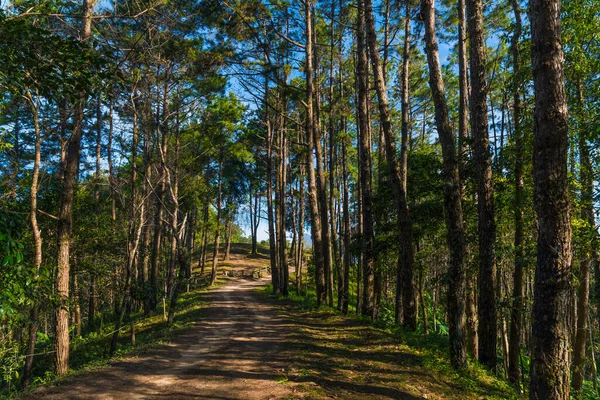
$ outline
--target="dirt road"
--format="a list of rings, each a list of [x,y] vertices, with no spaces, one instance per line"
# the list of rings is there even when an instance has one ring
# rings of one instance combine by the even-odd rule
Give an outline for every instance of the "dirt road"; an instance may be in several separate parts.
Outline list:
[[[188,331],[175,336],[172,342],[136,356],[113,362],[105,368],[70,377],[58,386],[42,388],[23,398],[34,399],[236,399],[244,400],[273,399],[318,399],[331,398],[355,400],[374,399],[502,399],[514,397],[487,375],[459,375],[452,372],[449,365],[436,350],[417,349],[404,344],[395,336],[364,321],[323,309],[306,312],[289,301],[268,298],[254,292],[257,287],[268,282],[270,278],[256,279],[247,276],[257,268],[247,259],[238,259],[229,269],[245,269],[246,277],[229,277],[226,284],[202,294],[203,313]]]
[[[250,278],[234,277],[224,286],[206,293],[206,317],[187,332],[176,337],[172,343],[138,356],[113,363],[107,368],[71,378],[57,387],[47,388],[36,392],[25,398],[62,399],[264,399],[294,398],[292,385],[279,383],[286,361],[278,356],[280,345],[290,333],[286,320],[278,315],[274,308],[263,302],[257,301],[257,296],[251,292],[258,286],[266,283],[266,279],[258,280]]]

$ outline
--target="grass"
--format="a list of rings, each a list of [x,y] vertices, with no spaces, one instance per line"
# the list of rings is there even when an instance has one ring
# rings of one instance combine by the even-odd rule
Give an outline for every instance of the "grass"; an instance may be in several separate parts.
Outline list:
[[[270,285],[257,290],[293,321],[298,331],[295,335],[296,346],[287,357],[293,362],[287,374],[289,381],[304,382],[302,389],[316,397],[337,394],[344,398],[392,397],[397,398],[420,398],[425,395],[429,398],[450,399],[516,399],[521,398],[507,382],[492,375],[475,362],[471,362],[467,370],[458,372],[451,368],[448,358],[448,337],[440,334],[425,335],[380,322],[374,322],[355,315],[344,315],[328,307],[317,308],[314,293],[310,292],[304,296],[299,296],[291,291],[287,298],[273,296]]]

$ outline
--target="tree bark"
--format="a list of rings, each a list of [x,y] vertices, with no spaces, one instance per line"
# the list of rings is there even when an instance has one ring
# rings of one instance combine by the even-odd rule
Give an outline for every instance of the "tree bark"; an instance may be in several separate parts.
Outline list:
[[[222,179],[223,157],[223,149],[221,149],[219,157],[218,174],[218,185],[217,202],[216,206],[217,210],[217,216],[214,241],[213,254],[211,273],[210,285],[212,286],[216,283],[218,259],[220,239],[221,222],[222,214]]]
[[[560,31],[560,0],[530,0],[530,14],[532,38],[532,61],[535,98],[533,164],[534,188],[534,202],[538,223],[537,256],[534,289],[530,399],[565,400],[569,398],[570,348],[569,328],[567,322],[567,311],[570,286],[572,249],[571,244],[570,208],[567,169],[568,145],[568,118],[563,69],[563,55]]]
[[[139,212],[139,218],[136,227],[136,209],[138,201],[136,179],[137,181],[137,168],[136,161],[137,157],[138,135],[137,113],[136,113],[134,104],[133,133],[132,148],[131,152],[132,164],[130,181],[131,191],[131,197],[129,205],[129,215],[127,253],[127,262],[125,272],[125,279],[123,287],[123,295],[120,305],[117,304],[116,309],[117,318],[115,325],[115,331],[113,332],[110,349],[111,357],[117,349],[118,339],[125,314],[131,312],[132,292],[132,282],[134,278],[134,272],[136,260],[140,245],[143,228],[145,224],[145,203],[141,201]],[[161,159],[164,163],[166,155],[161,151]],[[135,341],[135,333],[132,333],[132,341]]]
[[[160,252],[163,242],[162,236],[163,232],[162,226],[163,222],[167,172],[167,168],[164,157],[161,157],[160,168],[160,175],[158,188],[155,194],[156,199],[155,206],[154,232],[151,259],[150,283],[151,289],[151,309],[155,309],[158,305],[158,292],[159,294],[158,280],[160,256]],[[158,109],[156,113],[158,132],[161,138],[161,142],[159,152],[165,155],[167,154],[168,146],[167,138],[168,132],[168,127],[167,123],[169,88],[168,82],[169,72],[169,66],[165,72],[162,105],[163,108],[162,113],[163,117],[161,123]]]
[[[311,210],[312,234],[312,243],[315,265],[317,305],[320,306],[326,303],[327,299],[327,295],[325,281],[325,257],[324,252],[322,222],[321,216],[319,212],[319,205],[313,157],[315,142],[319,142],[315,138],[314,96],[313,69],[313,29],[312,4],[312,0],[305,0],[305,14],[306,34],[305,57],[306,93],[306,124],[308,151],[306,155],[309,183],[309,201]],[[317,154],[317,163],[321,163],[320,154]]]
[[[226,224],[227,224],[226,229],[226,238],[225,249],[224,260],[227,261],[230,259],[231,244],[231,240],[233,225],[233,216],[229,216],[227,219]]]
[[[358,54],[357,61],[358,111],[358,132],[359,138],[358,142],[360,157],[359,167],[361,172],[361,178],[360,183],[361,187],[363,232],[362,230],[362,281],[358,283],[362,285],[362,303],[361,314],[374,318],[375,307],[374,298],[374,243],[371,182],[371,148],[369,142],[369,127],[367,114],[368,110],[368,77],[367,73],[368,65],[365,40],[366,24],[366,11],[364,1],[359,1],[357,32],[357,50]]]
[[[296,278],[296,286],[297,294],[301,294],[302,274],[302,269],[304,262],[304,235],[305,213],[305,181],[305,166],[301,159],[299,169],[299,215],[297,256],[298,274]]]
[[[343,256],[343,274],[342,299],[342,305],[341,309],[344,314],[348,314],[349,296],[349,276],[351,260],[350,247],[351,229],[350,220],[349,197],[348,161],[347,147],[349,146],[349,139],[346,134],[346,123],[345,118],[342,121],[344,136],[342,143],[342,158],[343,192],[343,205],[344,227],[343,245],[344,249]]]
[[[329,170],[329,200],[330,220],[329,218],[333,256],[332,271],[335,270],[337,278],[337,309],[341,311],[341,298],[340,294],[343,284],[343,278],[340,253],[338,243],[335,201],[336,193],[335,176],[337,160],[336,149],[335,121],[334,114],[335,109],[334,92],[334,64],[335,42],[336,0],[332,0],[330,10],[331,14],[330,39],[329,92],[329,118],[328,122],[329,150],[328,168]]]
[[[467,156],[468,131],[469,127],[468,122],[469,107],[468,102],[469,89],[468,82],[467,53],[466,0],[458,0],[458,7],[459,25],[458,36],[459,70],[459,129],[458,146],[459,168],[461,180],[461,199],[465,199],[465,194],[466,178],[463,176],[466,169],[468,154]],[[476,280],[469,277],[466,288],[467,294],[467,342],[468,352],[473,358],[478,359],[477,310],[475,299],[475,284]],[[467,274],[469,273],[469,269],[467,269]]]
[[[515,179],[515,201],[514,205],[515,231],[514,237],[515,257],[515,264],[513,276],[513,287],[509,341],[509,357],[508,378],[513,385],[520,389],[520,363],[523,302],[523,272],[525,265],[525,254],[523,208],[523,190],[524,186],[523,173],[523,151],[522,147],[523,135],[521,128],[521,98],[520,94],[521,86],[519,78],[520,64],[519,43],[522,30],[522,24],[519,1],[512,0],[512,6],[515,19],[515,30],[512,38],[511,47],[513,66],[513,125],[515,145],[515,167],[514,171]]]
[[[201,274],[204,274],[206,258],[207,249],[208,233],[209,211],[209,206],[210,202],[207,197],[204,208],[203,215],[203,228],[201,248],[201,253],[199,259],[199,266],[201,270]]]
[[[491,370],[495,370],[497,358],[497,317],[495,291],[495,245],[496,231],[494,211],[494,194],[488,132],[487,97],[485,42],[483,27],[483,0],[467,0],[468,30],[470,42],[470,70],[471,92],[470,101],[471,127],[473,139],[473,155],[476,167],[478,186],[478,234],[479,238],[478,317],[478,350],[479,362]]]
[[[281,292],[284,296],[288,296],[289,286],[289,273],[286,249],[286,228],[287,174],[287,142],[285,120],[282,111],[282,118],[280,130],[279,152],[280,164],[279,168],[280,182],[280,193],[279,212],[280,216],[279,237],[279,248],[280,282],[280,286]],[[286,99],[284,97],[283,102],[283,110],[287,109]],[[287,82],[286,77],[282,81]]]
[[[75,187],[75,179],[78,169],[80,148],[83,130],[85,104],[87,99],[87,93],[81,89],[75,106],[74,127],[68,144],[63,175],[63,184],[57,231],[58,250],[57,263],[56,292],[58,296],[58,304],[55,310],[56,319],[54,340],[55,354],[54,360],[55,366],[55,373],[60,376],[68,373],[69,359],[69,312],[68,307],[69,293],[70,259],[71,236],[73,203]],[[84,0],[82,6],[82,14],[81,41],[88,42],[91,37],[91,27],[93,8],[96,0]]]
[[[42,261],[42,238],[37,219],[37,202],[39,177],[41,158],[41,135],[39,119],[39,101],[33,98],[31,92],[28,88],[26,91],[26,98],[29,103],[32,113],[35,136],[34,149],[34,159],[30,190],[30,218],[34,252],[33,263],[37,277]],[[23,389],[26,389],[30,385],[37,335],[37,331],[39,320],[39,304],[37,299],[34,299],[35,302],[30,313],[30,320],[27,346],[27,350],[22,381]]]
[[[321,143],[322,136],[320,112],[320,99],[318,79],[313,82],[313,116],[314,120],[313,127],[313,143],[315,155],[316,169],[316,184],[318,200],[319,213],[321,221],[324,269],[326,289],[326,300],[329,306],[333,307],[333,272],[331,232],[329,226],[329,213],[334,210],[329,210],[327,198],[327,183],[325,177],[325,170],[324,166],[325,160],[322,142]],[[313,48],[313,60],[314,70],[318,72],[318,57]],[[314,30],[314,19],[313,22],[313,34],[316,42],[316,33]]]
[[[411,330],[415,330],[417,321],[416,296],[413,281],[414,253],[412,239],[412,225],[406,192],[406,166],[408,131],[408,121],[404,121],[404,117],[408,118],[408,73],[403,82],[402,100],[403,104],[403,118],[401,159],[399,163],[396,154],[395,137],[392,130],[390,111],[385,78],[379,53],[371,0],[364,0],[364,5],[366,9],[366,26],[368,46],[370,52],[376,90],[378,97],[380,120],[385,138],[386,156],[390,177],[398,214],[398,231],[400,239],[399,257],[397,267],[397,282],[398,286],[397,295],[401,292],[403,316],[396,315],[396,320]],[[408,52],[410,48],[410,34],[405,39],[403,72],[408,70]],[[406,23],[409,24],[410,16],[407,16]],[[410,31],[410,25],[404,29]],[[396,304],[400,303],[398,298]]]
[[[265,95],[264,102],[264,122],[266,126],[267,134],[267,151],[266,170],[267,208],[268,223],[269,239],[269,252],[271,271],[271,278],[274,294],[279,293],[279,276],[277,250],[275,219],[273,208],[273,178],[272,155],[274,140],[273,130],[270,117],[269,96],[269,86],[268,73],[265,69],[265,74],[264,91]],[[265,59],[268,59],[266,51],[265,52]]]
[[[455,147],[455,140],[449,118],[444,86],[441,69],[435,26],[435,15],[434,0],[421,0],[421,13],[423,17],[425,26],[425,47],[429,69],[429,81],[435,108],[435,117],[439,138],[442,148],[444,177],[445,181],[444,190],[444,202],[447,233],[447,240],[450,253],[448,300],[448,309],[450,352],[451,365],[458,370],[467,366],[465,321],[466,323],[465,302],[465,236],[464,232],[460,180],[458,162]]]
[[[101,168],[101,150],[102,128],[102,119],[101,102],[100,97],[98,97],[96,107],[96,145],[95,154],[96,158],[95,183],[95,190],[94,197],[97,206],[100,206],[100,190]],[[96,304],[96,275],[95,271],[90,271],[90,280],[88,294],[88,316],[87,325],[90,332],[94,330],[95,326]],[[96,217],[96,231],[99,235],[99,230],[100,230],[98,217]],[[96,238],[96,245],[98,245],[98,239]],[[97,249],[95,253],[99,253]]]

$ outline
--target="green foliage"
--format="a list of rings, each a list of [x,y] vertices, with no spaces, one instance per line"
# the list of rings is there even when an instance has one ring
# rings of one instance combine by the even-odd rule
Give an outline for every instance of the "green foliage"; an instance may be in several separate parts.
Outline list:
[[[26,88],[33,90],[51,100],[59,100],[74,101],[81,91],[88,92],[90,88],[97,86],[100,81],[109,77],[109,71],[106,64],[106,59],[86,45],[72,37],[67,37],[59,35],[32,23],[26,18],[7,19],[0,17],[0,71],[0,87],[3,87],[5,97],[8,93],[19,94]]]
[[[29,304],[29,300],[27,296],[27,286],[30,284],[33,277],[33,271],[28,268],[23,262],[23,251],[22,232],[24,228],[22,219],[19,214],[0,209],[0,304],[0,320],[9,320],[19,317],[19,313],[24,305]]]
[[[25,357],[21,354],[19,346],[17,342],[13,341],[4,342],[0,340],[0,375],[2,379],[0,382],[0,387],[4,384],[7,388],[7,392],[10,394],[17,386],[16,384],[20,378],[19,371],[21,371],[23,366]]]

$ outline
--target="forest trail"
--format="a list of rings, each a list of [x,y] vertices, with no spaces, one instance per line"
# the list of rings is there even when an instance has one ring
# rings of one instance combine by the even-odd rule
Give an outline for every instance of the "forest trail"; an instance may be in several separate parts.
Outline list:
[[[423,352],[400,342],[386,331],[372,327],[368,323],[327,310],[304,311],[294,301],[276,300],[260,293],[260,287],[270,282],[270,275],[257,278],[257,268],[264,268],[265,258],[248,258],[238,249],[230,261],[221,266],[219,277],[223,284],[204,293],[202,317],[188,330],[175,336],[171,342],[138,355],[114,361],[109,366],[69,377],[57,386],[40,388],[22,399],[257,399],[314,399],[331,398],[354,399],[454,399],[505,398],[489,381],[470,379],[464,387],[456,376],[435,370],[438,359],[427,358]],[[222,272],[236,270],[236,277],[225,277]]]
[[[204,319],[195,323],[193,328],[182,334],[176,336],[173,342],[135,357],[125,359],[112,363],[109,367],[70,378],[59,386],[40,390],[25,398],[64,399],[234,399],[260,399],[289,398],[293,390],[289,386],[277,383],[286,361],[278,356],[279,345],[288,339],[288,321],[278,315],[273,307],[260,301],[260,297],[253,293],[256,288],[267,283],[269,278],[231,277],[227,284],[205,293],[206,306]]]

